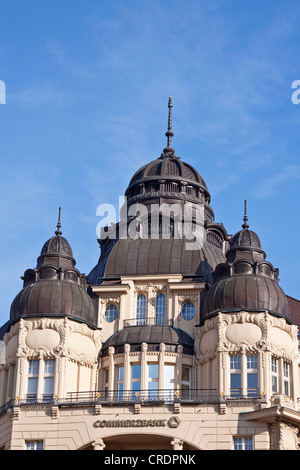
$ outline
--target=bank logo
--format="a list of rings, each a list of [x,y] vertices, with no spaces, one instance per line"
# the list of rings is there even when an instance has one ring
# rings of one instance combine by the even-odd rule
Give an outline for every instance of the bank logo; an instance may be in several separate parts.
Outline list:
[[[168,424],[170,428],[177,428],[180,424],[181,421],[180,421],[179,417],[175,416],[173,416],[169,419]]]
[[[6,104],[6,86],[4,81],[0,80],[0,104]]]

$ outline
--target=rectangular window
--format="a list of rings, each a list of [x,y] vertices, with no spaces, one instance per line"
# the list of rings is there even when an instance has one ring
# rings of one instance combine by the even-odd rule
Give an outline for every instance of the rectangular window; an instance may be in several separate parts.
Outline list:
[[[165,364],[164,369],[164,391],[165,399],[172,398],[173,398],[174,394],[175,382],[175,365]]]
[[[140,396],[141,386],[141,364],[133,364],[132,367],[131,385],[132,393],[133,397],[138,397]]]
[[[39,360],[29,360],[28,367],[27,391],[27,396],[26,394],[27,401],[36,401],[37,397],[38,382],[39,366]]]
[[[239,355],[232,355],[230,358],[230,395],[233,397],[241,397],[242,393],[242,385],[241,364],[241,356]]]
[[[149,398],[153,398],[157,397],[158,393],[158,364],[149,364],[148,367],[148,394]]]
[[[44,448],[43,441],[27,441],[26,440],[25,445],[26,450],[43,450]]]
[[[247,396],[250,397],[257,397],[258,395],[258,355],[247,355]]]
[[[116,387],[118,394],[118,398],[121,399],[123,398],[123,394],[124,378],[124,368],[123,366],[119,366],[118,368],[117,366],[116,381]]]
[[[271,365],[272,383],[272,392],[277,392],[279,391],[278,384],[278,360],[274,357],[272,357]]]
[[[290,367],[288,362],[284,361],[283,364],[283,378],[284,394],[288,396],[290,395],[290,382],[289,375],[290,377],[289,369]]]
[[[191,368],[186,366],[182,366],[182,381],[181,379],[182,386],[181,384],[182,390],[182,398],[188,398],[190,394],[191,388]]]
[[[56,360],[53,359],[49,360],[45,360],[44,365],[43,387],[43,401],[52,401],[53,397],[54,386],[55,366],[55,361]]]
[[[253,450],[253,441],[252,437],[235,437],[234,440],[234,450]]]

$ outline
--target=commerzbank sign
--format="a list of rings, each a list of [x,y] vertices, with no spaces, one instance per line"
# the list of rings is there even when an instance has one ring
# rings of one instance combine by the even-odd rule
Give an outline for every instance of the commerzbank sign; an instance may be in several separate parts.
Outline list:
[[[138,419],[104,420],[97,420],[94,424],[95,427],[106,428],[119,428],[144,427],[142,428],[149,427],[163,427],[167,426],[171,428],[176,428],[180,425],[180,420],[178,416],[173,416],[168,419]]]

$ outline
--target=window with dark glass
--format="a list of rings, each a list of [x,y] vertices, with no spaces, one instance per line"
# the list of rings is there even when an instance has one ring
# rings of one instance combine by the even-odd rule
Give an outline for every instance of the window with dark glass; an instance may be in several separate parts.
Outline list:
[[[140,396],[141,386],[141,364],[132,364],[131,369],[131,388],[133,396],[138,397]]]
[[[51,401],[53,398],[54,383],[55,369],[55,359],[51,359],[49,360],[45,360],[44,365],[43,386],[43,401]]]
[[[190,320],[195,316],[196,312],[194,304],[191,302],[185,302],[182,306],[181,313],[182,317],[186,320]]]
[[[112,322],[116,319],[118,315],[118,311],[117,307],[113,304],[109,304],[106,308],[105,313],[105,320],[108,322]]]
[[[155,324],[158,325],[163,325],[165,324],[166,314],[166,298],[164,294],[161,293],[156,296],[155,303]]]
[[[137,298],[136,313],[136,324],[142,326],[146,324],[146,309],[147,311],[146,296],[143,294],[139,294]]]
[[[27,389],[27,393],[26,397],[28,401],[35,401],[37,398],[38,385],[39,365],[39,360],[29,360],[28,367],[28,372]]]

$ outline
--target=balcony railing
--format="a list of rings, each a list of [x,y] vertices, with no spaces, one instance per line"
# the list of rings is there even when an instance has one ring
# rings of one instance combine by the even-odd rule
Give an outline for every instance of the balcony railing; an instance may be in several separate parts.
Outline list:
[[[8,409],[16,407],[43,407],[51,405],[62,406],[91,406],[99,404],[106,405],[120,405],[141,404],[145,405],[158,404],[170,404],[174,403],[189,404],[210,404],[229,403],[242,404],[246,402],[252,402],[263,401],[263,396],[258,393],[245,396],[240,394],[235,396],[222,395],[218,394],[216,389],[201,389],[179,390],[160,389],[156,390],[125,390],[101,391],[71,392],[64,398],[58,398],[49,396],[38,398],[31,395],[23,399],[17,399],[11,400],[0,407],[0,415],[6,412]]]
[[[173,319],[172,319],[148,317],[146,318],[133,318],[124,320],[124,328],[128,327],[137,326],[173,326]]]

